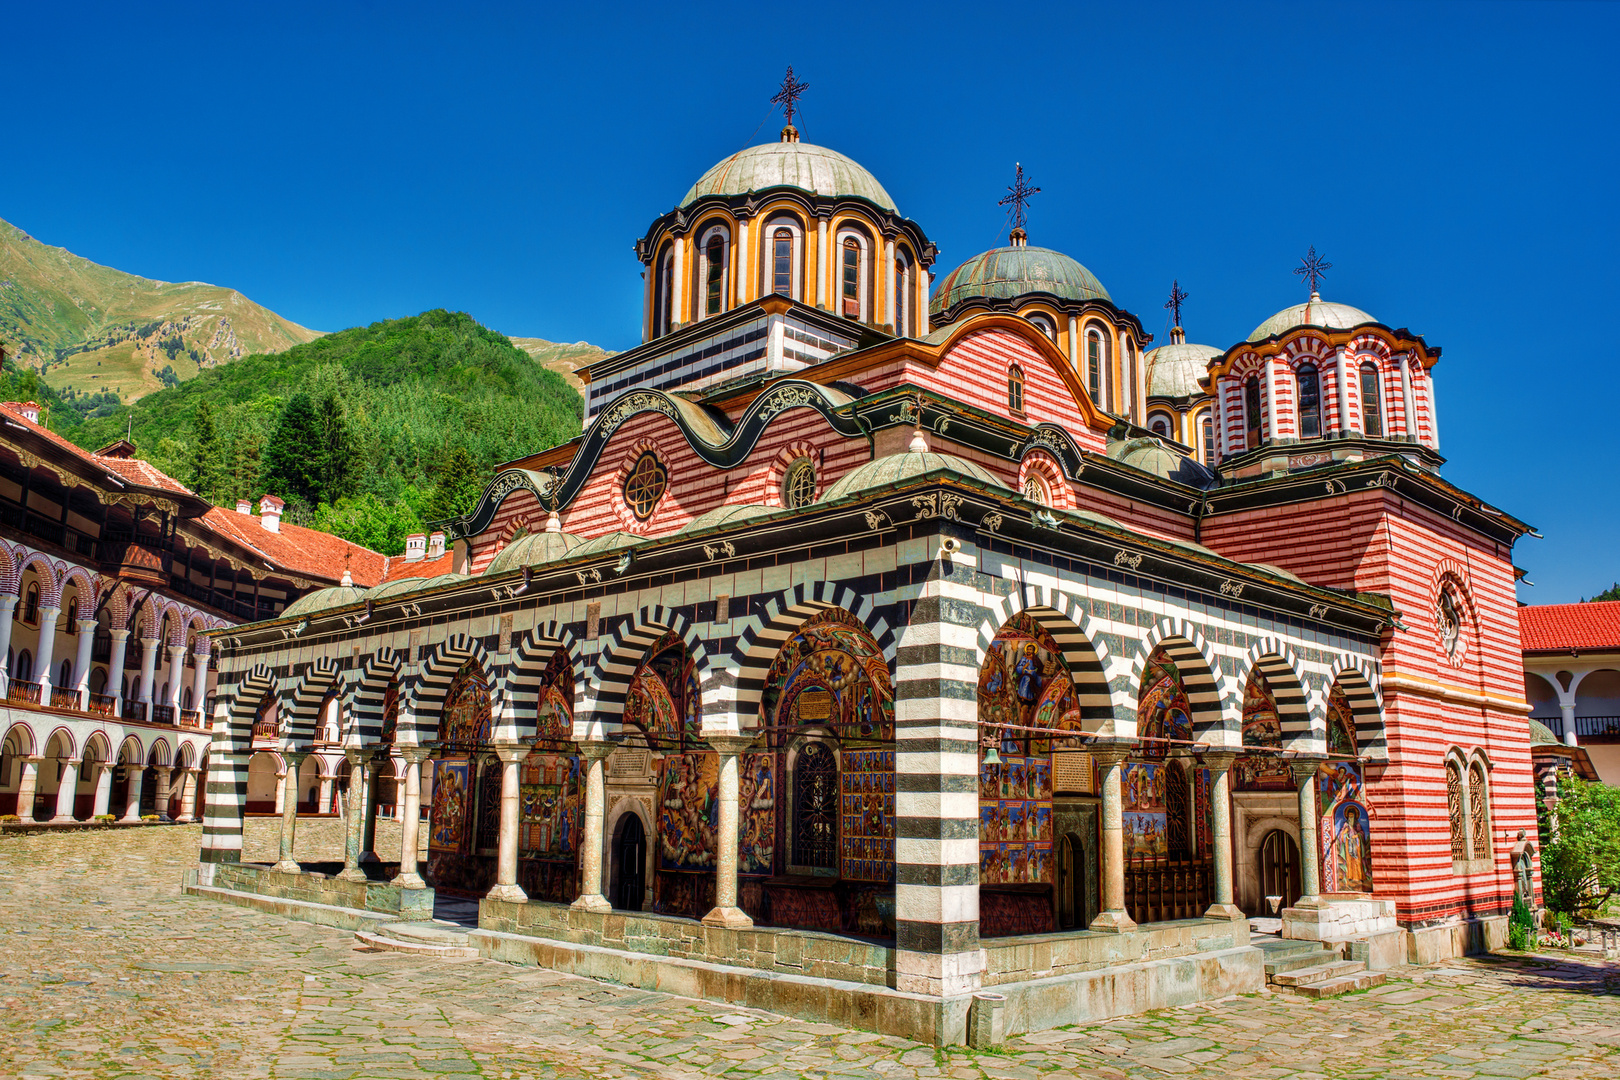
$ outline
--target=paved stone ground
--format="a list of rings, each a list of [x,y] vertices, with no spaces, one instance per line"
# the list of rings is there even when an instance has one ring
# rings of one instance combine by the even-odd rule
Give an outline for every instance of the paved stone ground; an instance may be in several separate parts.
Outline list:
[[[0,838],[0,1077],[261,1077],[332,1080],[437,1076],[515,1078],[897,1078],[1198,1077],[1310,1080],[1317,1078],[1620,1077],[1620,964],[1581,960],[1489,958],[1398,970],[1385,988],[1324,1003],[1266,994],[1016,1039],[1003,1053],[941,1052],[911,1043],[481,960],[443,961],[362,950],[347,933],[179,895],[177,882],[196,851],[197,827]]]

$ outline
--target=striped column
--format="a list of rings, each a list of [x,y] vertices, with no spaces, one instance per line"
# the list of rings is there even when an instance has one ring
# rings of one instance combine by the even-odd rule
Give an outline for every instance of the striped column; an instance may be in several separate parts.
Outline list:
[[[978,756],[975,646],[978,626],[988,615],[975,592],[934,579],[926,584],[898,641],[895,688],[896,724],[896,989],[945,998],[968,994],[980,988],[984,962],[979,942],[978,907]]]
[[[203,821],[200,861],[204,863],[235,863],[241,860],[244,810],[250,752],[230,750],[227,734],[222,730],[216,730],[209,758],[209,767],[206,783],[207,796]]]

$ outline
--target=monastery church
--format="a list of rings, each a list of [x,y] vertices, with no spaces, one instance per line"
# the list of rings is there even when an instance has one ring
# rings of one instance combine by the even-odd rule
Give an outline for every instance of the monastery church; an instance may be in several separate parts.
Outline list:
[[[1020,169],[1009,243],[944,268],[921,223],[905,218],[877,178],[845,155],[801,140],[790,113],[778,141],[741,150],[712,167],[635,242],[646,285],[642,344],[588,366],[583,435],[499,467],[472,513],[451,523],[416,577],[311,591],[271,619],[209,631],[219,666],[196,892],[226,900],[328,905],[378,935],[406,934],[448,897],[478,903],[464,941],[484,955],[942,1043],[989,1045],[1008,1034],[1254,991],[1293,967],[1354,989],[1394,963],[1432,960],[1500,944],[1516,889],[1533,889],[1535,814],[1511,547],[1529,527],[1443,479],[1434,373],[1441,349],[1399,325],[1422,312],[1368,313],[1322,297],[1324,262],[1307,258],[1303,302],[1265,316],[1243,342],[1193,345],[1178,324],[1163,345],[1077,260],[1029,240]],[[250,755],[274,748],[294,771],[333,724],[354,778],[344,866],[294,860],[298,800],[285,799],[279,864],[240,861]],[[404,850],[372,850],[378,774],[399,785]]]

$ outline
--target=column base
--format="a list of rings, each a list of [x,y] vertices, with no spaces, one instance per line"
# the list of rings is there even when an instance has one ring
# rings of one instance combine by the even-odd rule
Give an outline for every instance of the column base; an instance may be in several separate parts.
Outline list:
[[[76,823],[77,819],[70,815],[59,815],[50,819],[49,823],[54,824]]]
[[[392,884],[405,889],[423,890],[427,888],[427,883],[414,871],[407,871],[399,874],[393,879]]]
[[[369,880],[368,875],[362,870],[357,867],[346,868],[337,875],[337,879],[353,882],[363,882]]]
[[[1123,909],[1104,911],[1097,916],[1087,928],[1093,931],[1102,932],[1124,933],[1137,930],[1137,925]]]
[[[1219,920],[1227,920],[1235,922],[1247,922],[1247,917],[1236,905],[1217,903],[1211,905],[1204,914],[1204,919]]]
[[[378,857],[374,851],[368,851],[361,854],[358,861],[362,864],[371,863],[380,863],[382,860]]]
[[[736,907],[726,907],[716,906],[700,920],[705,925],[716,927],[732,929],[748,929],[754,926],[752,919],[747,913]]]
[[[571,909],[592,912],[606,913],[612,910],[611,905],[604,896],[598,894],[588,895],[581,896],[570,905]]]
[[[173,823],[180,824],[188,824],[193,822],[192,816],[184,814],[173,819]]]
[[[271,869],[278,872],[296,874],[301,872],[301,866],[294,860],[282,860],[273,865]]]
[[[524,890],[518,884],[497,884],[489,889],[484,899],[510,903],[526,903],[529,898]]]

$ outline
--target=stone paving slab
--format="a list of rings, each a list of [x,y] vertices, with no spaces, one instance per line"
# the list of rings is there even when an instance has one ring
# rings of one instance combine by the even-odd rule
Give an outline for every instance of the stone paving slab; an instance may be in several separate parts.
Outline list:
[[[181,895],[178,880],[195,857],[200,831],[193,827],[0,837],[0,1076],[11,1078],[252,1078],[256,1080],[416,1080],[429,1077],[732,1080],[943,1077],[955,1080],[1097,1077],[1113,1080],[1212,1077],[1228,1080],[1580,1078],[1620,1076],[1620,964],[1583,958],[1483,958],[1391,970],[1387,986],[1322,1002],[1267,993],[1016,1038],[1002,1052],[942,1051],[915,1043],[478,959],[442,960],[365,949],[344,931]]]

